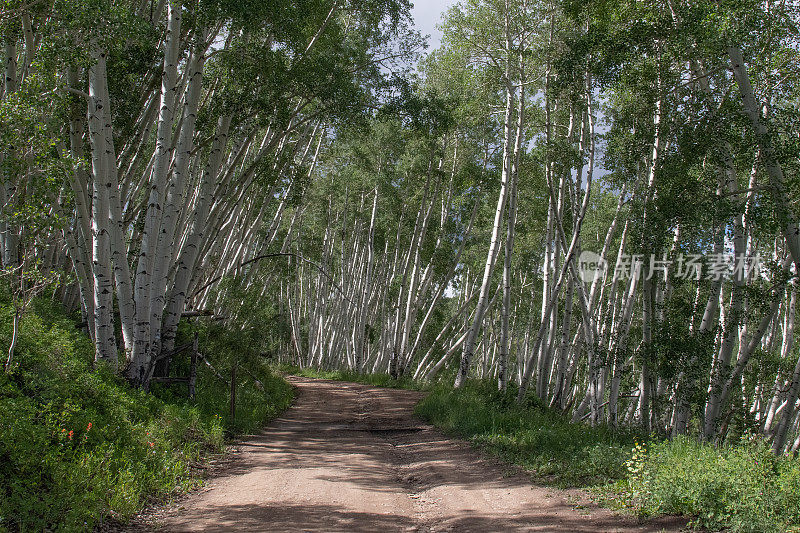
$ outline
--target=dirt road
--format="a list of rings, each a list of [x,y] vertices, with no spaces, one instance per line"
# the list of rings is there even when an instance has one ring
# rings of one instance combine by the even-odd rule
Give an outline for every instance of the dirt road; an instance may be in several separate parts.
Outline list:
[[[261,434],[242,444],[238,456],[223,475],[209,482],[202,492],[193,494],[162,514],[156,524],[160,530],[175,532],[198,531],[214,532],[267,531],[376,532],[502,531],[627,532],[677,530],[675,519],[642,525],[631,519],[619,517],[586,501],[579,491],[563,491],[531,485],[527,477],[485,458],[465,444],[447,437],[412,416],[413,405],[421,398],[418,392],[382,389],[355,384],[298,378],[289,378],[297,388],[296,404]]]

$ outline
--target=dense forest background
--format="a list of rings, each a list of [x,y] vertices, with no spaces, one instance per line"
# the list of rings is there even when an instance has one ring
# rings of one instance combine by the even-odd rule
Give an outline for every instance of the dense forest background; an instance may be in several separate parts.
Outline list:
[[[759,435],[778,456],[800,449],[800,362],[795,327],[800,248],[798,169],[800,158],[798,8],[797,1],[564,0],[462,0],[443,17],[443,45],[430,54],[411,24],[408,0],[86,0],[2,0],[0,7],[4,62],[0,101],[0,247],[9,323],[3,339],[5,373],[20,382],[25,363],[17,342],[36,297],[46,296],[81,316],[96,362],[142,390],[184,368],[173,360],[190,337],[188,319],[225,329],[256,360],[464,385],[472,378],[492,380],[522,401],[531,398],[589,426],[629,427],[667,438],[683,435],[719,445]]]

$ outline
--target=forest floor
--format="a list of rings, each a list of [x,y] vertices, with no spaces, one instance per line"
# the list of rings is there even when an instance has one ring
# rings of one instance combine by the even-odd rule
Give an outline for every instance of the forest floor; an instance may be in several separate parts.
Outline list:
[[[404,531],[427,532],[452,531],[530,531],[605,532],[681,531],[687,520],[671,517],[643,523],[596,506],[583,491],[555,489],[531,484],[530,477],[521,470],[485,456],[466,443],[448,437],[413,416],[413,409],[424,393],[324,380],[288,377],[297,390],[295,404],[258,436],[253,436],[239,444],[236,451],[202,489],[165,508],[152,509],[140,516],[127,531],[214,532],[258,531],[304,531],[347,532]]]

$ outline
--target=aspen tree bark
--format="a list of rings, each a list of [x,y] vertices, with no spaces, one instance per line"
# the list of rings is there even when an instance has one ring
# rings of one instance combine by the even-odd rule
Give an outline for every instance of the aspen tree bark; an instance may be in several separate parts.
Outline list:
[[[419,379],[422,375],[426,375],[424,379],[429,379],[433,376],[428,371],[428,363],[435,349],[450,331],[452,325],[460,318],[467,308],[477,295],[477,291],[472,291],[469,297],[466,298],[459,308],[442,328],[437,336],[431,344],[430,348],[420,361],[414,374],[412,379]],[[463,342],[465,337],[463,334],[461,339],[451,347],[451,351],[457,349]],[[445,359],[446,362],[452,352],[450,351]]]
[[[442,369],[444,365],[450,358],[461,346],[466,340],[469,334],[469,328],[467,328],[463,335],[453,342],[451,346],[441,358],[433,365],[431,369],[425,372],[423,380],[427,381],[431,381],[436,374]],[[488,314],[491,310],[498,296],[501,292],[501,288],[499,285],[483,311]],[[468,322],[473,321],[477,308],[473,312],[472,316],[468,317]],[[475,294],[479,294],[479,290],[476,290]]]
[[[786,406],[781,414],[773,439],[772,445],[773,453],[780,454],[784,451],[789,433],[791,423],[797,412],[795,406],[800,395],[800,357],[798,360],[790,379],[787,393]]]
[[[408,300],[405,307],[406,313],[410,311],[411,299],[416,289],[416,279],[419,266],[418,264],[419,258],[418,251],[425,233],[434,201],[435,193],[431,193],[431,184],[433,176],[433,160],[429,158],[427,174],[422,193],[422,199],[418,211],[408,251],[403,262],[403,275],[395,307],[393,341],[393,346],[389,366],[389,374],[395,378],[399,377],[399,368],[402,352],[405,348],[403,339],[406,339],[407,333],[403,331],[403,327],[406,315],[402,314],[404,300]],[[399,253],[400,236],[398,225],[397,252]],[[409,265],[413,265],[411,273],[409,271]],[[410,285],[407,289],[407,281]]]
[[[792,283],[786,288],[789,295],[786,311],[784,315],[783,334],[783,340],[781,350],[781,359],[785,361],[789,359],[790,354],[794,345],[794,338],[796,309],[797,291]],[[773,424],[775,420],[777,408],[781,401],[783,393],[784,383],[787,391],[790,389],[792,381],[785,385],[785,378],[782,372],[779,371],[772,389],[772,397],[766,409],[765,418],[763,425],[763,432],[774,437]]]
[[[118,361],[113,315],[113,290],[111,260],[111,238],[109,230],[110,214],[109,204],[108,159],[105,153],[106,148],[104,93],[102,87],[105,75],[105,51],[95,50],[93,57],[94,63],[89,70],[89,94],[90,98],[88,114],[89,131],[92,149],[92,213],[91,218],[92,248],[93,295],[95,338],[95,361],[109,364],[115,368]]]
[[[717,415],[726,404],[731,393],[738,384],[751,357],[762,342],[764,336],[778,311],[782,290],[774,289],[769,311],[764,314],[755,330],[750,334],[746,324],[744,329],[737,360],[729,376],[722,386],[715,407]],[[787,271],[794,260],[789,256],[783,261],[782,268]]]
[[[687,371],[682,371],[676,380],[675,407],[673,430],[673,435],[681,435],[686,434],[690,414],[688,401],[686,397],[689,392],[688,387],[697,385],[695,376],[687,375]],[[699,335],[707,335],[713,328],[720,305],[722,286],[722,277],[713,281],[709,296],[705,306],[699,327],[697,331]],[[722,254],[724,247],[724,224],[720,223],[715,232],[714,254],[718,257]],[[698,360],[697,355],[693,355],[689,360],[688,367],[690,372]],[[724,192],[719,186],[716,194],[721,197]],[[694,330],[693,323],[690,327],[690,331]]]
[[[211,189],[220,171],[228,140],[228,135],[232,119],[229,115],[221,117],[218,121],[216,132],[207,163],[198,186],[198,195],[192,218],[191,226],[177,262],[175,279],[170,291],[164,323],[164,350],[171,351],[174,347],[175,338],[177,327],[187,299],[190,284],[193,277],[198,259],[200,246],[208,229],[206,224],[212,199],[211,194]]]
[[[711,439],[714,435],[717,425],[722,396],[724,395],[724,383],[730,364],[734,348],[739,332],[739,327],[743,319],[744,291],[746,280],[744,269],[736,269],[731,290],[731,303],[727,313],[723,329],[722,340],[717,357],[712,368],[710,390],[710,394],[707,402],[704,423],[704,438]],[[728,195],[735,195],[738,187],[730,146],[726,142],[722,144],[720,156],[722,160],[719,165],[718,178],[720,182],[718,188]],[[733,219],[733,232],[734,254],[736,261],[745,261],[746,241],[744,223],[744,213],[739,213]]]
[[[364,297],[361,305],[359,309],[359,316],[356,323],[357,333],[356,349],[355,369],[358,373],[362,372],[367,350],[367,336],[366,332],[367,324],[366,320],[368,308],[370,301],[369,294],[372,289],[375,263],[374,243],[379,193],[377,185],[373,190],[373,199],[366,247],[366,271],[363,286]]]
[[[506,94],[503,147],[503,166],[501,174],[500,190],[494,218],[491,240],[485,264],[482,284],[473,321],[467,333],[457,375],[453,386],[459,388],[464,385],[468,375],[474,354],[476,341],[482,324],[488,301],[489,287],[496,261],[496,257],[500,244],[500,234],[502,227],[502,219],[506,204],[508,186],[511,169],[512,116],[514,105],[516,89],[510,83],[511,76],[510,61],[507,61],[505,74],[506,84],[505,90]],[[507,40],[506,45],[510,51],[510,44]]]
[[[511,291],[512,261],[514,242],[514,236],[517,213],[517,179],[525,119],[525,96],[524,85],[520,85],[517,110],[516,130],[509,181],[509,194],[506,239],[504,253],[503,282],[503,298],[501,316],[500,351],[498,365],[498,388],[502,391],[506,391],[508,380],[509,347],[510,343],[509,334],[509,312],[511,304]],[[521,57],[520,59],[520,71],[523,67]],[[524,76],[520,76],[521,82],[524,80]]]
[[[564,317],[562,323],[562,328],[559,345],[556,353],[557,357],[556,363],[551,406],[559,406],[562,410],[564,407],[564,403],[567,393],[565,389],[566,382],[567,360],[569,352],[568,348],[570,339],[573,305],[574,288],[575,280],[570,277],[565,292]],[[546,388],[550,380],[545,378],[545,372],[541,369],[537,381],[537,393],[540,398],[546,397]]]
[[[163,214],[163,203],[172,152],[170,146],[175,113],[177,82],[178,75],[177,70],[180,52],[181,23],[182,19],[181,6],[179,0],[168,0],[168,20],[166,34],[164,41],[164,60],[155,153],[149,186],[149,198],[141,238],[140,250],[136,271],[134,293],[136,324],[134,335],[134,344],[126,375],[131,382],[140,383],[144,380],[151,353],[151,343],[153,332],[151,332],[152,300],[152,285],[159,231]]]
[[[554,284],[552,294],[555,295],[559,294],[562,285],[571,269],[579,243],[582,225],[586,215],[589,203],[590,196],[588,189],[583,198],[583,202],[577,213],[574,229],[569,246],[565,248],[565,254],[562,266]],[[528,362],[522,377],[517,397],[517,402],[522,402],[525,398],[534,367],[533,362]],[[548,321],[543,319],[534,341],[530,353],[536,355],[541,346],[547,329]],[[549,299],[543,315],[548,317],[556,301],[554,297]],[[548,182],[550,204],[557,202],[552,182]],[[563,227],[560,234],[563,235]]]
[[[151,306],[150,313],[151,350],[150,359],[154,359],[160,354],[162,346],[162,322],[166,302],[169,271],[175,257],[177,221],[181,210],[184,206],[184,191],[188,177],[190,157],[194,149],[193,141],[202,85],[206,46],[206,33],[202,31],[196,36],[197,42],[188,62],[187,71],[188,81],[184,101],[182,121],[174,154],[173,168],[167,187],[163,213],[155,249],[151,253],[155,254],[152,272],[150,302]]]
[[[94,337],[94,302],[92,278],[91,233],[90,198],[90,177],[88,172],[81,167],[74,169],[72,179],[68,180],[75,203],[75,222],[74,227],[71,231],[75,246],[71,248],[71,258],[78,282],[81,305],[90,334]],[[73,105],[69,125],[70,152],[76,160],[83,157],[86,116],[85,111],[85,103],[81,101]],[[67,80],[71,87],[77,85],[78,74],[70,68],[67,73]]]
[[[476,202],[473,207],[470,219],[465,230],[458,249],[448,272],[441,281],[439,288],[433,297],[426,314],[418,329],[416,339],[410,351],[410,355],[415,354],[422,341],[424,333],[442,296],[445,292],[455,273],[465,248],[468,236],[470,235],[473,227],[479,204]],[[438,342],[443,332],[452,324],[452,320],[460,316],[463,311],[463,306],[453,316],[446,326],[441,330],[436,340],[432,346]],[[415,373],[415,380],[419,373],[419,370],[430,355],[430,350],[419,364],[418,369]],[[474,295],[469,298],[470,302]]]
[[[19,263],[18,252],[19,240],[19,229],[14,227],[4,220],[0,224],[0,243],[2,247],[2,263],[5,268],[15,268]],[[5,44],[5,67],[4,71],[3,96],[7,97],[18,90],[18,69],[16,40],[8,39]],[[15,201],[16,191],[16,184],[13,177],[8,176],[0,169],[0,178],[2,178],[3,209],[9,209],[8,203]],[[0,152],[0,158],[5,158],[5,153]]]
[[[437,185],[434,192],[430,196],[430,202],[425,212],[419,235],[416,239],[416,243],[413,247],[413,264],[402,326],[400,345],[397,361],[399,368],[393,368],[393,375],[397,374],[404,369],[407,355],[410,334],[416,318],[416,301],[419,296],[418,291],[419,283],[420,279],[421,261],[420,253],[423,241],[426,237],[433,209],[436,203],[436,198],[439,193],[439,186],[440,180],[437,180]],[[433,164],[431,160],[430,164],[431,168]],[[422,205],[420,209],[425,209]]]
[[[94,69],[94,81],[96,93],[99,100],[96,110],[96,117],[101,127],[100,136],[92,136],[92,150],[100,152],[100,156],[104,159],[102,167],[103,175],[94,174],[93,183],[100,182],[105,189],[104,199],[108,206],[108,226],[111,256],[123,341],[127,360],[131,352],[134,340],[133,335],[135,312],[132,289],[132,279],[127,254],[124,224],[119,194],[119,185],[116,152],[113,139],[111,101],[109,94],[105,52],[101,52]]]
[[[655,252],[647,242],[648,223],[649,221],[648,212],[655,193],[656,178],[664,143],[663,122],[663,98],[660,93],[656,102],[653,122],[655,130],[654,139],[652,145],[652,153],[648,171],[643,227],[645,244],[645,251]],[[641,371],[639,383],[639,395],[638,410],[639,420],[643,428],[648,433],[651,429],[651,395],[652,381],[649,356],[646,352],[641,362]],[[654,320],[653,311],[655,288],[649,275],[645,275],[642,281],[643,297],[642,330],[642,341],[646,350],[652,345],[652,325]],[[661,79],[659,75],[659,92],[661,89]]]
[[[618,403],[619,397],[619,391],[622,379],[622,373],[625,361],[627,358],[627,351],[630,328],[632,323],[631,319],[636,299],[636,291],[639,281],[636,276],[631,276],[631,278],[625,299],[622,303],[621,310],[622,315],[618,325],[616,338],[612,344],[612,351],[614,358],[614,368],[610,393],[608,411],[609,423],[612,427],[616,427],[619,423]]]
[[[741,51],[738,47],[734,46],[727,49],[733,72],[742,100],[745,113],[752,125],[760,151],[764,167],[769,178],[769,192],[775,206],[776,215],[786,241],[786,245],[797,270],[800,271],[800,227],[790,206],[787,195],[783,170],[775,155],[775,150],[769,129],[767,119],[763,119],[761,115],[761,107],[756,101]]]

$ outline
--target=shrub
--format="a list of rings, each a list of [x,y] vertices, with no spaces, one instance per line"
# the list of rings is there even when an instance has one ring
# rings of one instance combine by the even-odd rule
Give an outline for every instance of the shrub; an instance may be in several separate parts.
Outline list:
[[[200,373],[198,403],[189,403],[182,395],[162,390],[162,397],[133,389],[106,368],[92,369],[93,347],[84,334],[75,328],[74,322],[47,301],[37,301],[22,323],[14,370],[8,374],[0,372],[0,530],[45,531],[89,530],[109,516],[122,521],[137,512],[148,497],[162,497],[191,488],[200,481],[191,466],[206,454],[222,450],[226,427],[219,400],[228,396],[225,384],[216,384],[206,371]],[[250,424],[261,423],[290,401],[290,389],[276,377],[262,377],[262,381],[272,384],[275,396],[257,395],[248,382],[241,386],[243,420]],[[10,334],[10,309],[0,298],[0,345],[7,345]],[[257,410],[250,406],[266,400],[274,402]]]
[[[759,439],[744,439],[739,443],[721,448],[683,438],[670,441],[652,443],[644,454],[641,448],[634,450],[633,462],[640,466],[636,469],[632,468],[627,483],[626,492],[634,508],[643,516],[666,514],[695,516],[699,525],[713,529],[727,528],[739,532],[784,532],[792,525],[797,525],[800,508],[800,467],[796,460],[775,457],[767,445]]]

